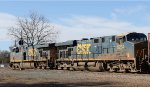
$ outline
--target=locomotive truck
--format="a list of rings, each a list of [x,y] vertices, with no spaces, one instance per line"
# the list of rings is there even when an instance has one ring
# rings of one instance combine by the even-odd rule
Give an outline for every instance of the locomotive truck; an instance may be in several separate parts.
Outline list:
[[[58,69],[79,70],[84,70],[101,71],[130,72],[149,72],[149,63],[148,48],[148,44],[147,37],[145,34],[141,33],[131,32],[132,33],[127,33],[123,34],[108,36],[99,37],[87,39],[88,38],[84,38],[81,40],[71,40],[64,42],[56,43],[52,43],[34,46],[34,49],[31,49],[31,47],[26,47],[22,46],[14,47],[14,48],[11,52],[10,64],[12,68],[17,68],[21,69],[26,67],[33,68],[51,68]]]

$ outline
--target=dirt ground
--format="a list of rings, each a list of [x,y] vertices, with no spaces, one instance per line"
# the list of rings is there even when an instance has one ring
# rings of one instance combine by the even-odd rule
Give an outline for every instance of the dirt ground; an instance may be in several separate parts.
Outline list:
[[[36,69],[38,70],[32,69],[28,69],[20,71],[18,70],[12,70],[8,68],[0,68],[0,87],[83,87],[87,86],[92,87],[150,87],[150,74],[142,74],[124,73],[116,73],[102,72],[98,72],[80,71],[76,71],[58,70],[44,70]]]

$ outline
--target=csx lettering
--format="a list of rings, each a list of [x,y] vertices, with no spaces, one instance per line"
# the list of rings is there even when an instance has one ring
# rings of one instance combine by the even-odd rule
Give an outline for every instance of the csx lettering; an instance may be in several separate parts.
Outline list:
[[[91,44],[78,44],[77,47],[77,54],[90,54],[89,47],[90,49]]]

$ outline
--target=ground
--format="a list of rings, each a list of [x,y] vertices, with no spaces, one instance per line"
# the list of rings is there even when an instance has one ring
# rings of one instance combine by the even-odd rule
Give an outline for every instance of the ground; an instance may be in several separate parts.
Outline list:
[[[83,87],[87,86],[92,87],[90,86],[97,87],[150,87],[150,74],[146,74],[126,73],[116,73],[102,72],[98,72],[80,71],[76,71],[58,70],[52,70],[28,69],[20,71],[21,70],[12,70],[8,68],[0,68],[0,87],[39,87]]]

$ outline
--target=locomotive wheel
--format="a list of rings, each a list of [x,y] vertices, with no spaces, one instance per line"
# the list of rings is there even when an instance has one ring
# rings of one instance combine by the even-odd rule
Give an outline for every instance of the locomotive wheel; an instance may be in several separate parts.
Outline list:
[[[102,72],[104,71],[103,63],[99,63],[99,71]]]
[[[77,63],[74,63],[71,68],[72,68],[73,71],[76,71],[77,69]]]
[[[119,68],[116,68],[115,67],[114,72],[118,72],[119,70]]]
[[[42,69],[42,66],[39,66],[36,68],[41,69]]]
[[[23,70],[23,68],[19,68],[19,70]]]
[[[42,66],[42,69],[46,69],[46,66]]]
[[[119,72],[125,72],[125,69],[122,63],[121,65],[120,63],[119,68]]]
[[[61,70],[65,69],[63,68],[65,67],[61,67]]]
[[[132,71],[129,69],[125,69],[125,70],[126,73],[130,73]]]
[[[70,70],[70,67],[67,67],[67,70]]]
[[[19,70],[23,70],[24,69],[20,66],[18,66]]]
[[[73,67],[71,66],[69,70],[71,71],[75,71]]]
[[[15,70],[16,69],[15,65],[12,65],[12,69]]]

